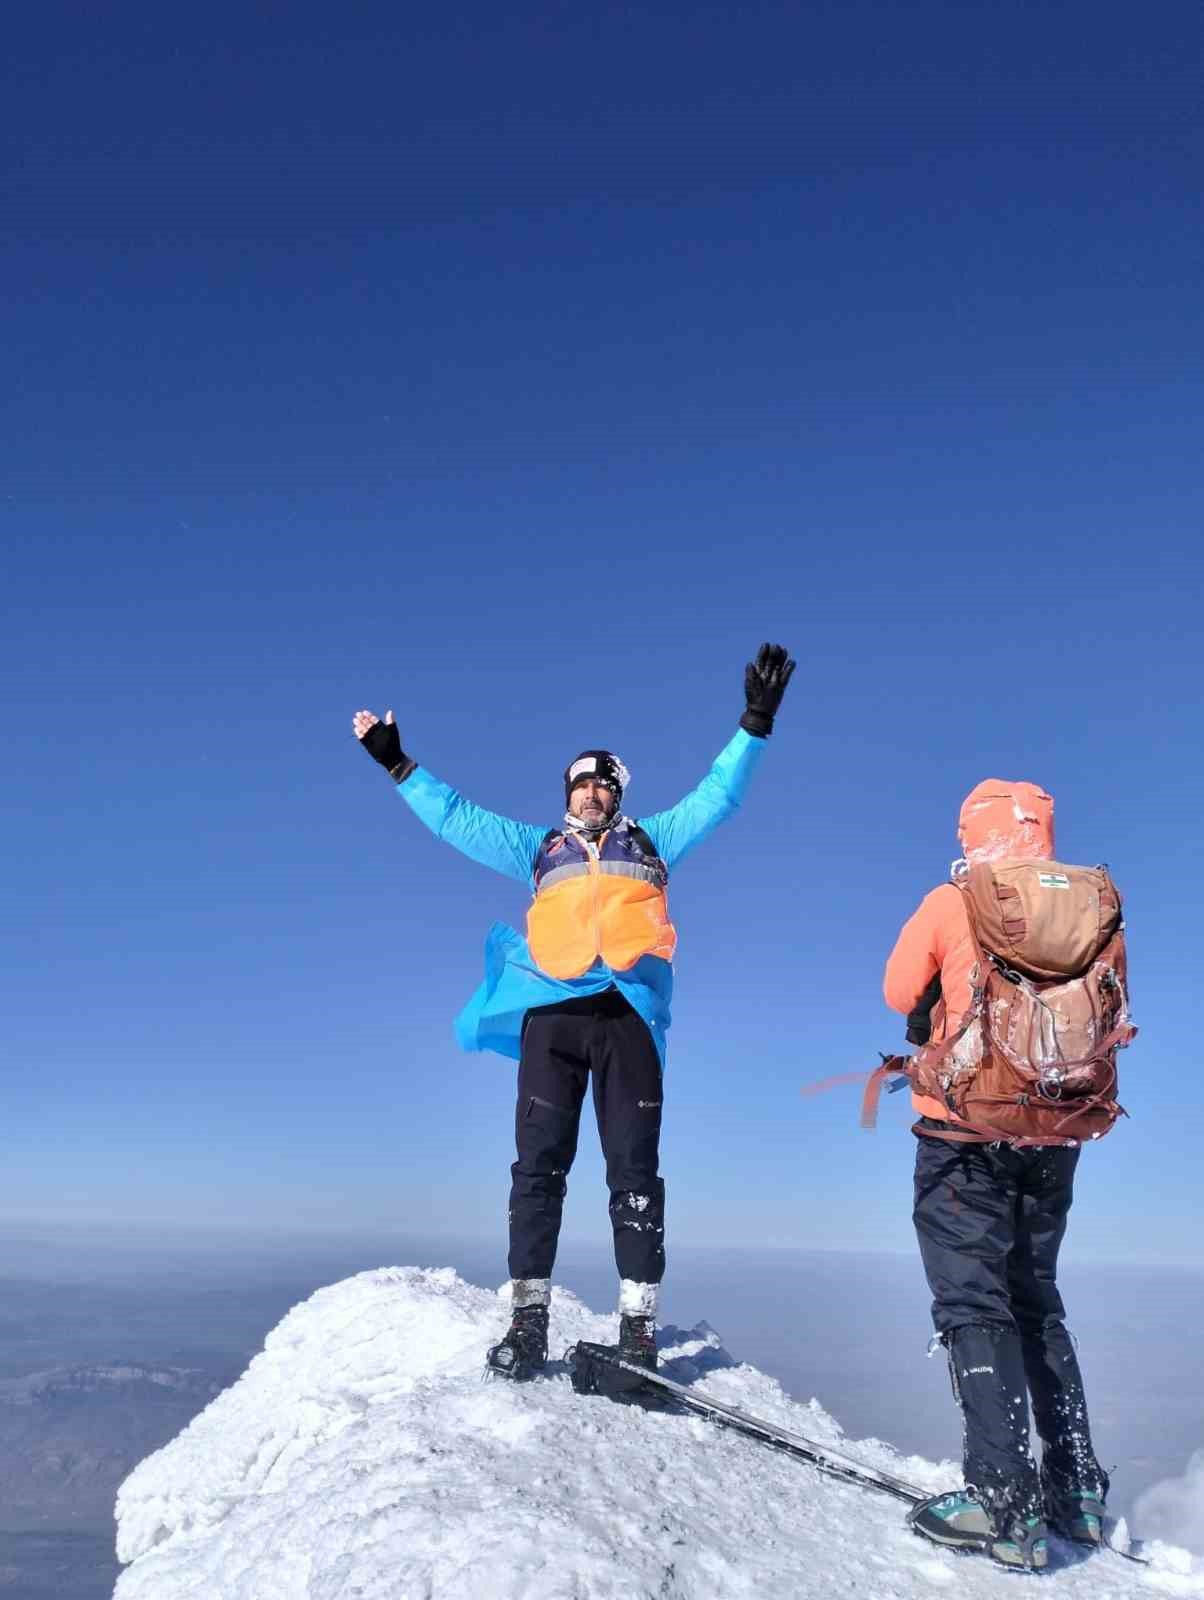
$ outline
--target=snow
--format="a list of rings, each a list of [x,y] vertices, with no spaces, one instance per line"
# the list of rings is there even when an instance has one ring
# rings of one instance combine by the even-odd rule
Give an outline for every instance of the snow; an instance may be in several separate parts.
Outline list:
[[[286,1316],[244,1374],[167,1446],[140,1464],[118,1492],[118,1556],[126,1564],[113,1600],[640,1600],[851,1598],[897,1600],[946,1594],[1016,1600],[1017,1584],[1036,1582],[1057,1597],[1204,1596],[1204,1562],[1166,1544],[1146,1547],[1155,1565],[1142,1569],[1107,1551],[1088,1555],[1055,1546],[1055,1570],[1030,1580],[926,1544],[905,1527],[901,1503],[819,1476],[812,1468],[693,1416],[651,1412],[575,1395],[558,1360],[547,1379],[521,1386],[482,1378],[483,1352],[507,1326],[509,1296],[471,1286],[449,1269],[397,1268],[366,1273],[321,1290]],[[850,1444],[816,1400],[796,1402],[763,1372],[735,1362],[705,1322],[692,1330],[662,1329],[661,1354],[668,1375],[887,1471],[932,1492],[958,1482],[957,1467],[900,1456],[874,1439]],[[614,1342],[617,1318],[592,1314],[575,1296],[556,1288],[550,1313],[554,1354],[581,1338]]]
[[[546,1306],[550,1304],[551,1296],[551,1278],[511,1279],[511,1305],[514,1310],[531,1306]]]
[[[644,1283],[634,1280],[620,1279],[618,1308],[620,1315],[639,1317],[656,1317],[658,1309],[659,1284]],[[641,1210],[647,1206],[649,1197],[631,1195],[628,1200],[634,1205],[637,1199],[643,1201],[643,1205],[636,1208]]]
[[[1151,1487],[1140,1498],[1135,1508],[1144,1529],[1162,1538],[1180,1540],[1196,1550],[1204,1550],[1204,1450],[1197,1450],[1192,1456],[1183,1477],[1166,1480]]]

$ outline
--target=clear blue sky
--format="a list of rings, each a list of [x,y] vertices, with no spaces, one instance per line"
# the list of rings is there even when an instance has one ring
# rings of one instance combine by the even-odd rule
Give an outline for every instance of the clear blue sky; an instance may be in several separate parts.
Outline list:
[[[1056,793],[1064,859],[1109,861],[1128,897],[1138,1042],[1122,1062],[1131,1121],[1085,1157],[1073,1238],[1080,1254],[1199,1260],[1201,756],[1202,57],[1199,7],[1068,4],[750,4],[326,6],[27,8],[6,34],[3,529],[5,1140],[0,1215],[343,1225],[496,1235],[501,1274],[514,1067],[455,1050],[450,1018],[477,982],[488,922],[523,918],[523,892],[437,846],[350,739],[351,712],[394,705],[407,750],[478,800],[531,821],[557,820],[564,762],[585,745],[613,746],[634,772],[629,811],[661,809],[696,781],[736,725],[744,662],[762,639],[782,639],[801,663],[747,808],[679,870],[671,894],[681,937],[667,1096],[668,1241],[910,1247],[910,1137],[901,1101],[888,1099],[877,1135],[858,1131],[854,1090],[803,1101],[802,1083],[871,1063],[902,1036],[880,999],[881,966],[901,921],[948,867],[959,798],[982,776],[1029,777]],[[572,1233],[606,1236],[601,1174],[589,1130],[569,1203]]]

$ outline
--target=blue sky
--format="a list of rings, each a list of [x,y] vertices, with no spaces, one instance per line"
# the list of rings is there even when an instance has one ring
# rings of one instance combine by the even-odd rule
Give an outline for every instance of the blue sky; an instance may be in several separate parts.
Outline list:
[[[350,713],[393,705],[413,756],[484,803],[534,822],[558,818],[564,761],[584,746],[611,745],[633,770],[629,811],[662,809],[698,779],[736,724],[744,663],[761,639],[782,639],[800,660],[768,759],[742,814],[681,867],[671,891],[681,938],[663,1146],[672,1241],[910,1248],[910,1134],[898,1099],[862,1134],[851,1089],[804,1101],[801,1084],[871,1063],[902,1036],[880,999],[881,966],[901,921],[948,867],[959,798],[982,776],[1029,777],[1054,791],[1063,859],[1109,861],[1128,898],[1137,1043],[1122,1062],[1130,1122],[1084,1158],[1072,1247],[1120,1260],[1202,1259],[1197,1227],[1200,710],[1201,132],[1197,9],[1098,6],[852,5],[368,8],[212,8],[204,21],[132,4],[100,20],[51,3],[20,19],[9,41],[4,459],[4,1001],[8,1094],[0,1214],[495,1233],[502,1258],[514,1067],[455,1051],[450,1018],[477,982],[487,924],[523,918],[522,890],[439,849],[351,741]],[[591,1133],[571,1188],[567,1230],[605,1237],[604,1191]]]

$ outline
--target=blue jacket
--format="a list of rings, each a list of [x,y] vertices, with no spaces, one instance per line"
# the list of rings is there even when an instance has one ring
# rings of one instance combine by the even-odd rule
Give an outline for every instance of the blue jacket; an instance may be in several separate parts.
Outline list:
[[[485,979],[455,1022],[456,1035],[464,1050],[491,1050],[518,1059],[523,1018],[530,1008],[585,996],[615,986],[646,1021],[663,1064],[672,995],[673,969],[670,961],[647,955],[626,971],[615,972],[600,960],[582,977],[560,981],[541,970],[532,957],[524,937],[507,924],[493,923],[485,942]],[[532,887],[533,870],[548,828],[509,819],[478,806],[419,766],[398,787],[398,792],[433,833],[471,859]],[[737,809],[768,742],[739,729],[698,786],[668,810],[638,820],[670,871],[689,851]]]

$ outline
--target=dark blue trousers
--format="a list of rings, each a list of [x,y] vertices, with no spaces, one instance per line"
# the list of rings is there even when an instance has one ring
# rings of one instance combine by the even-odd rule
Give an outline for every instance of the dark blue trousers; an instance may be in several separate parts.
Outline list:
[[[555,1258],[568,1176],[576,1153],[580,1118],[587,1086],[592,1082],[594,1109],[604,1157],[616,1262],[620,1277],[643,1283],[660,1283],[664,1273],[664,1185],[658,1173],[662,1101],[662,1070],[648,1026],[614,988],[600,994],[530,1011],[524,1022],[516,1114],[517,1158],[511,1169],[509,1272],[513,1279],[550,1278]]]
[[[1106,1494],[1107,1479],[1094,1454],[1080,1369],[1056,1281],[1058,1255],[1071,1205],[1079,1149],[1046,1147],[1019,1151],[982,1144],[961,1144],[922,1134],[917,1140],[914,1217],[925,1272],[933,1295],[933,1321],[947,1348],[954,1391],[963,1413],[966,1482],[1017,1506],[1040,1503],[1037,1472],[1030,1448],[1030,1412],[1043,1446],[1041,1476],[1064,1488]]]

